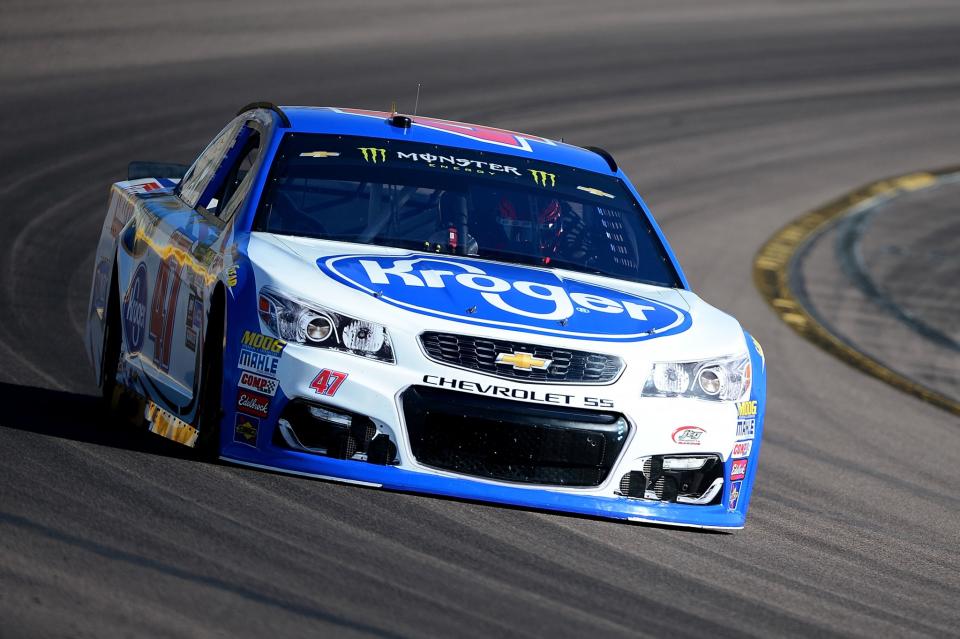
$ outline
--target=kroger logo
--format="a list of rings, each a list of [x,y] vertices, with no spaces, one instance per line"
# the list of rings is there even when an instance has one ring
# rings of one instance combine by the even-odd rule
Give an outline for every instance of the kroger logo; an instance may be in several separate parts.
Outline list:
[[[135,353],[140,352],[144,343],[146,312],[147,279],[145,266],[142,262],[137,269],[126,293],[122,312],[128,352]]]
[[[690,316],[681,309],[642,297],[579,281],[559,277],[554,271],[457,257],[341,255],[318,259],[318,267],[329,276],[349,286],[374,295],[383,302],[418,313],[473,324],[581,339],[635,341],[681,332],[690,326]]]

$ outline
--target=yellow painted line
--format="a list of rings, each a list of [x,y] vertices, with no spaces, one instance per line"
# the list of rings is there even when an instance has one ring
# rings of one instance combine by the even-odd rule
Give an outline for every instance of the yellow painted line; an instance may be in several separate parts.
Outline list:
[[[902,391],[906,392],[956,415],[960,415],[960,402],[920,384],[892,370],[869,356],[854,349],[822,325],[799,303],[790,287],[789,279],[794,257],[803,246],[828,225],[875,200],[887,198],[898,193],[927,188],[937,183],[939,176],[960,172],[960,166],[951,168],[910,174],[874,182],[841,197],[792,221],[774,234],[755,256],[753,272],[755,284],[768,303],[784,322],[799,334],[838,358]]]

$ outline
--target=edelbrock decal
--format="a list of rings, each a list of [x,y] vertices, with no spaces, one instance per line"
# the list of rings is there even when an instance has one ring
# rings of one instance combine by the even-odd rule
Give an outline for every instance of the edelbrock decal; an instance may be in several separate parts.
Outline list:
[[[619,341],[636,341],[678,333],[690,328],[690,315],[679,308],[643,297],[576,280],[559,277],[554,271],[452,256],[417,256],[338,255],[319,259],[317,265],[328,276],[356,289],[375,295],[380,301],[421,314],[473,324],[579,339]]]

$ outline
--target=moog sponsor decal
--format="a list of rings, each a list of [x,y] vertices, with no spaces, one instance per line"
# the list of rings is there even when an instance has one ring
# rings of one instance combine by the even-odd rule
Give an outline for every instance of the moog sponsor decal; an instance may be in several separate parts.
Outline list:
[[[325,274],[346,285],[373,295],[382,302],[417,313],[474,324],[580,339],[620,341],[636,341],[679,333],[689,328],[691,321],[688,313],[671,305],[643,297],[559,276],[554,271],[457,257],[342,255],[319,259],[318,266]]]

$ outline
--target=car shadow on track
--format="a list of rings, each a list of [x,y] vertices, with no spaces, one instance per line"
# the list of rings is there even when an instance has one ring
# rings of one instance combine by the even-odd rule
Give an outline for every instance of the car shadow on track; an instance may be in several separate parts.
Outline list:
[[[0,383],[0,404],[9,407],[0,418],[0,429],[10,429],[97,445],[150,454],[198,461],[191,450],[147,431],[119,421],[107,413],[100,396],[5,383]],[[528,508],[502,504],[497,504],[455,497],[432,495],[428,496],[404,491],[391,491],[426,499],[475,504],[483,507],[537,513],[575,519],[585,519],[611,523],[609,519],[586,515]],[[725,531],[691,528],[680,528],[648,522],[631,522],[641,528],[660,529],[698,534],[729,534]],[[271,474],[275,471],[245,468],[243,472]],[[322,483],[335,483],[324,479],[316,478]]]
[[[6,407],[0,419],[0,427],[81,442],[146,453],[181,458],[191,458],[191,451],[179,445],[128,424],[108,415],[99,396],[5,383],[0,383],[0,404]]]

